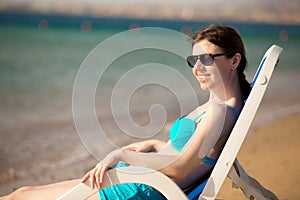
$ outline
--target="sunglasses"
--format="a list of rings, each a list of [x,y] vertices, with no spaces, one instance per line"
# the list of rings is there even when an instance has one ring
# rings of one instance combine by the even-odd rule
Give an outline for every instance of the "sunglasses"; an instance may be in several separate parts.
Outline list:
[[[217,57],[226,55],[230,55],[227,53],[221,53],[219,54],[204,54],[193,56],[189,56],[186,58],[187,64],[188,62],[189,67],[194,68],[195,65],[198,59],[200,60],[203,65],[208,66],[213,64],[214,62],[214,58]]]

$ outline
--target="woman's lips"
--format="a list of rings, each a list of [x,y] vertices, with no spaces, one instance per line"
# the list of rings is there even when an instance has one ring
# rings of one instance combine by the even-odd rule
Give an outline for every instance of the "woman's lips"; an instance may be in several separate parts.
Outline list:
[[[210,76],[206,74],[202,74],[202,75],[197,76],[199,77],[199,81],[202,83],[205,83],[207,78]]]

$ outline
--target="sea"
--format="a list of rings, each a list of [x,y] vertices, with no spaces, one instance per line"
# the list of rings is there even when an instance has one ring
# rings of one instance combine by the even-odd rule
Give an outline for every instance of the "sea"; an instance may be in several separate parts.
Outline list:
[[[27,85],[36,85],[53,84],[59,86],[66,84],[71,84],[77,71],[85,58],[99,43],[115,35],[133,28],[144,27],[161,27],[185,33],[192,33],[203,27],[216,22],[163,20],[139,19],[115,18],[98,18],[71,16],[57,16],[19,13],[0,13],[0,86],[6,85],[17,87],[23,87]],[[280,60],[280,70],[289,70],[300,69],[298,61],[300,46],[300,25],[294,25],[268,24],[257,23],[217,22],[217,24],[229,25],[238,29],[245,43],[248,59],[249,69],[256,68],[267,48],[274,44],[281,46],[284,50]],[[145,57],[141,56],[136,56],[134,60]],[[168,38],[161,37],[161,41]]]

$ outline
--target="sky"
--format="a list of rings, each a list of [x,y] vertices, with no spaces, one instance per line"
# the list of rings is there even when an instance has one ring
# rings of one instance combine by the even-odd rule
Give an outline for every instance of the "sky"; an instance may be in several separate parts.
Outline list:
[[[0,11],[14,11],[55,14],[88,15],[98,17],[120,17],[143,18],[175,19],[188,20],[231,20],[242,21],[263,22],[292,24],[300,24],[300,0],[241,0],[212,0],[206,1],[202,0],[117,0],[119,1],[111,0],[38,0],[0,0]]]

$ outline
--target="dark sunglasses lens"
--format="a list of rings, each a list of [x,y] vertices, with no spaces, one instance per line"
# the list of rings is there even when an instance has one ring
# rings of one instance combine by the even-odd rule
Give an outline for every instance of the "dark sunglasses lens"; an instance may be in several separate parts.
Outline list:
[[[196,63],[198,59],[197,56],[188,56],[187,59],[186,59],[189,66],[189,67],[193,68]]]
[[[209,54],[204,54],[200,55],[200,60],[203,65],[207,66],[213,64],[213,60],[214,61],[212,56]]]
[[[203,65],[208,66],[212,64],[213,64],[214,60],[212,56],[209,54],[204,54],[200,55],[200,60]],[[187,59],[186,59],[189,66],[189,67],[193,68],[195,65],[197,61],[199,56],[188,56]]]

